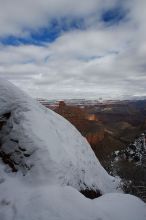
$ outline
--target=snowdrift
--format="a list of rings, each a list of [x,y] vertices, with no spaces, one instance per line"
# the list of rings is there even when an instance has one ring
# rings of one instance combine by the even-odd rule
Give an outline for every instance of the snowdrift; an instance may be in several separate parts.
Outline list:
[[[12,169],[12,170],[22,174],[24,180],[28,182],[32,182],[36,184],[51,184],[68,185],[80,190],[88,188],[89,189],[99,190],[103,193],[115,191],[118,186],[118,180],[108,175],[95,156],[91,148],[87,142],[75,128],[69,122],[59,115],[50,110],[47,109],[36,101],[29,97],[13,85],[1,79],[0,80],[0,116],[6,121],[1,129],[0,140],[1,144],[0,153],[4,160]]]

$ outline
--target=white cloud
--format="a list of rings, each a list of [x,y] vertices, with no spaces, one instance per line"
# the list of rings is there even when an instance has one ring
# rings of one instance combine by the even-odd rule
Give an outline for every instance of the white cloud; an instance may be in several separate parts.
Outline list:
[[[81,1],[75,0],[21,0],[0,0],[0,36],[7,35],[7,34],[18,35],[23,36],[21,35],[28,34],[26,31],[28,29],[35,29],[44,25],[48,24],[49,19],[54,18],[59,18],[62,16],[75,16],[79,17],[91,14],[94,12],[98,13],[101,9],[113,4],[117,1],[115,0],[79,0]]]
[[[146,64],[145,60],[146,54],[146,41],[145,36],[146,32],[145,23],[146,17],[145,12],[146,2],[143,0],[138,1],[134,0],[133,1],[127,0],[124,7],[129,9],[127,20],[116,25],[111,26],[107,26],[102,22],[94,17],[87,19],[87,23],[92,21],[92,25],[85,30],[72,31],[62,34],[55,42],[41,46],[30,45],[10,46],[0,46],[0,76],[3,76],[11,80],[19,86],[33,95],[39,97],[90,97],[109,96],[109,94],[113,96],[126,95],[145,95]],[[48,22],[48,18],[59,16],[67,14],[79,16],[79,15],[88,14],[104,7],[109,7],[108,3],[113,4],[118,1],[93,1],[95,0],[85,1],[70,0],[50,1],[45,0],[39,1],[29,1],[21,2],[16,0],[8,2],[9,1],[0,1],[4,8],[0,7],[0,16],[3,16],[0,20],[0,31],[1,35],[11,33],[18,34],[23,34],[23,27],[36,28]]]

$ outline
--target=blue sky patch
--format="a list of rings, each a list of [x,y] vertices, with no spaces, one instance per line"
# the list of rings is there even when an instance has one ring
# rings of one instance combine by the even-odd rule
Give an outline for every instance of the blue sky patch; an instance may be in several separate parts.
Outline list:
[[[110,9],[103,12],[101,16],[101,19],[104,23],[113,25],[116,24],[117,24],[125,19],[127,14],[127,10],[123,9],[125,8],[120,7],[116,7],[111,9]]]
[[[26,37],[27,36],[21,37],[13,36],[13,35],[2,38],[1,36],[0,40],[0,43],[4,45],[13,45],[17,46],[22,44],[26,45],[28,44],[39,45],[43,45],[43,44],[55,41],[59,36],[65,32],[77,29],[85,29],[85,26],[84,19],[80,18],[69,18],[63,17],[65,18],[57,19],[52,19],[51,22],[48,23],[47,27],[42,27],[35,31],[27,29],[25,31],[29,33],[30,34]]]

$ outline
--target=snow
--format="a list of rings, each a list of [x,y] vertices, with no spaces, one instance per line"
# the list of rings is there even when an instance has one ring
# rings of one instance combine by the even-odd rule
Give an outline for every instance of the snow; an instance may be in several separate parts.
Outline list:
[[[102,218],[100,219],[116,220],[135,220],[146,219],[146,204],[144,203],[138,198],[134,196],[126,194],[114,193],[108,193],[110,194],[106,194],[97,199],[93,200],[98,210],[102,210],[102,214],[106,214],[104,217],[106,218]]]
[[[1,138],[2,145],[1,150],[6,154],[10,154],[15,164],[15,168],[19,171],[19,174],[23,174],[24,181],[35,184],[51,184],[68,185],[72,186],[78,190],[84,189],[88,187],[90,189],[99,190],[104,193],[116,191],[119,183],[119,179],[116,179],[108,175],[97,159],[91,148],[85,138],[83,138],[79,132],[69,122],[59,115],[50,110],[47,109],[36,101],[29,97],[13,85],[6,81],[0,79],[0,116],[6,113],[12,113],[7,123],[2,130],[0,138]]]
[[[69,220],[146,220],[146,205],[142,201],[137,198],[133,196],[123,194],[115,193],[110,193],[93,200],[88,199],[85,197],[75,189],[71,187],[67,186],[49,185],[31,186],[26,185],[21,179],[17,178],[11,173],[8,175],[5,171],[5,166],[1,163],[0,170],[1,181],[0,188],[0,219],[3,220]]]
[[[8,113],[6,122],[0,129],[0,155],[4,154],[11,157],[7,164],[0,160],[0,220],[92,220],[146,220],[146,205],[140,200],[133,196],[116,193],[119,182],[119,180],[107,174],[107,173],[96,158],[88,143],[72,125],[60,116],[44,107],[18,89],[7,81],[0,79],[0,113],[1,121],[5,121],[6,113]],[[87,187],[95,190],[99,189],[103,193],[108,193],[96,199],[92,200],[86,198],[78,191]],[[10,165],[12,161],[17,172],[12,172]]]

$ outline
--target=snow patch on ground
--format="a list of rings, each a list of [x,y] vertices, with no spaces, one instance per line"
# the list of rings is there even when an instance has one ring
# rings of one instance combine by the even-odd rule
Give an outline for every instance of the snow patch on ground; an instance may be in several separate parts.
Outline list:
[[[146,205],[142,201],[137,198],[133,196],[116,193],[110,193],[93,200],[87,199],[75,189],[71,187],[67,186],[62,187],[58,185],[46,185],[34,186],[26,185],[20,178],[16,178],[14,174],[5,172],[5,167],[1,162],[0,167],[0,219],[5,220],[44,220],[146,220]]]

